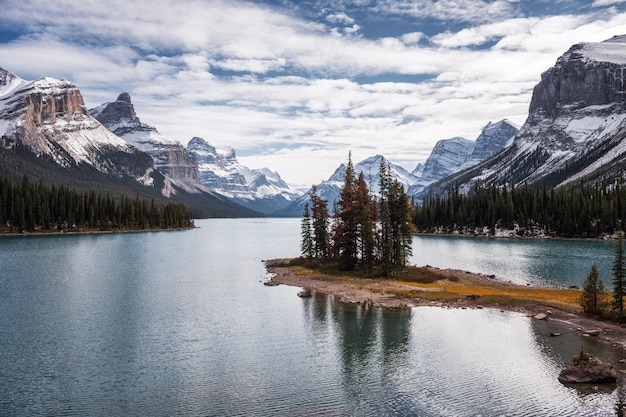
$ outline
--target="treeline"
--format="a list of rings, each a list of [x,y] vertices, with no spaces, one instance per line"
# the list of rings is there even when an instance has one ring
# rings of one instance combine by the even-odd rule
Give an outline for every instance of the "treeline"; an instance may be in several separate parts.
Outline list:
[[[103,195],[95,191],[79,193],[62,185],[45,186],[42,182],[34,183],[25,177],[20,185],[13,184],[8,178],[0,179],[0,231],[8,233],[59,231],[87,231],[91,230],[112,231],[188,228],[194,226],[191,214],[185,205],[177,203],[169,203],[165,205],[158,205],[153,199],[149,202],[138,197],[132,198],[125,196],[116,199],[109,194]]]
[[[597,237],[604,234],[613,234],[626,224],[626,191],[623,182],[613,184],[583,184],[570,188],[548,189],[544,186],[536,188],[525,186],[518,187],[514,184],[496,185],[476,185],[470,194],[462,194],[457,186],[452,187],[446,197],[432,195],[425,198],[422,204],[416,207],[412,217],[417,230],[425,232],[441,231],[448,232],[459,231],[469,233],[487,228],[493,234],[497,228],[510,230],[517,227],[519,235],[532,235],[539,231],[563,237]]]
[[[309,262],[314,260],[320,263],[335,262],[341,270],[352,270],[359,269],[369,275],[375,275],[379,270],[382,275],[389,276],[405,268],[412,253],[411,207],[408,196],[400,183],[392,178],[388,164],[383,160],[380,166],[380,197],[378,201],[371,195],[363,174],[355,175],[353,164],[349,156],[343,187],[340,193],[340,199],[334,208],[334,214],[331,219],[327,205],[327,201],[319,197],[314,186],[310,196],[312,204],[306,203],[301,224],[301,253]]]

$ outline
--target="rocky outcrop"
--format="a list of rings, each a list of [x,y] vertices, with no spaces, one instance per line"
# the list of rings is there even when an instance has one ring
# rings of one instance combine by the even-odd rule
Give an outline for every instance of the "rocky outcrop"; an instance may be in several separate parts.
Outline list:
[[[604,362],[597,358],[589,356],[585,354],[583,358],[576,356],[569,366],[560,373],[558,378],[561,383],[568,384],[591,383],[595,384],[602,383],[614,383],[617,379],[617,371],[612,364]]]
[[[123,93],[118,96],[116,101],[107,103],[90,110],[91,115],[112,132],[134,146],[151,156],[158,170],[168,177],[177,185],[189,192],[204,191],[199,182],[197,158],[178,141],[169,139],[161,135],[155,127],[142,123],[136,113],[129,94]]]
[[[151,185],[155,182],[154,165],[149,157],[110,132],[89,115],[80,92],[75,85],[67,81],[47,77],[34,81],[26,81],[7,71],[0,68],[0,134],[3,146],[8,149],[18,145],[24,146],[38,156],[45,156],[63,167],[83,166],[88,165],[101,172],[121,177],[130,176],[145,185]],[[157,181],[163,183],[162,175]]]

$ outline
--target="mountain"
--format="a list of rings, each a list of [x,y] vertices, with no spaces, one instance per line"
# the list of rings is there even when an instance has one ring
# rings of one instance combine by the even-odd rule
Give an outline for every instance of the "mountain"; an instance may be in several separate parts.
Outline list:
[[[322,198],[326,200],[331,211],[335,201],[339,200],[340,191],[344,184],[346,169],[346,164],[342,163],[328,179],[316,185],[318,195]],[[379,191],[379,184],[380,180],[379,171],[382,160],[388,162],[382,155],[375,155],[364,160],[358,163],[354,166],[355,176],[357,176],[362,172],[372,194],[377,195]],[[398,180],[407,189],[419,179],[416,176],[399,166],[389,162],[392,177]],[[287,216],[301,216],[303,212],[305,203],[309,201],[311,189],[306,193],[297,199],[284,209],[278,213]]]
[[[89,111],[91,115],[109,130],[140,150],[151,156],[158,170],[171,179],[173,183],[186,191],[193,193],[208,191],[198,182],[198,162],[194,155],[187,150],[179,141],[167,138],[160,134],[155,127],[142,123],[137,116],[129,94],[123,93],[118,96],[116,101],[103,104]]]
[[[408,189],[408,193],[419,198],[428,186],[444,178],[482,162],[497,153],[510,144],[518,129],[514,124],[505,119],[495,123],[488,123],[482,130],[475,142],[459,137],[438,141],[424,164],[418,164],[413,173],[421,173],[418,180]]]
[[[131,178],[142,185],[160,188],[163,192],[167,194],[167,180],[155,170],[151,158],[109,131],[89,115],[80,92],[75,85],[65,80],[60,80],[48,77],[33,81],[27,81],[0,67],[0,145],[6,150],[24,148],[43,160],[50,161],[65,168],[75,168],[86,167],[99,172],[122,178]]]
[[[282,179],[279,174],[266,168],[262,169],[250,169],[240,164],[237,160],[235,150],[231,148],[217,149],[201,138],[193,137],[188,144],[186,149],[198,159],[199,181],[211,190],[229,198],[241,205],[266,214],[271,214],[285,207],[298,197]]]
[[[471,153],[468,158],[466,165],[468,167],[476,165],[488,159],[506,147],[511,145],[514,137],[520,128],[508,120],[504,119],[495,123],[489,122],[483,129],[475,142]]]
[[[626,101],[624,93],[624,75],[626,67],[626,36],[622,35],[598,43],[582,43],[574,45],[557,60],[555,65],[543,73],[540,81],[534,88],[527,119],[509,147],[485,162],[465,172],[449,177],[433,186],[433,192],[443,192],[455,183],[460,184],[463,190],[467,190],[477,181],[485,183],[511,181],[530,184],[544,184],[549,187],[571,185],[581,181],[617,180],[626,167]]]
[[[41,181],[46,184],[62,184],[81,192],[93,190],[117,196],[122,194],[146,198],[161,202],[174,201],[184,203],[189,206],[195,217],[214,217],[259,216],[260,214],[209,192],[189,193],[177,185],[176,181],[159,171],[150,155],[138,149],[110,131],[88,113],[79,89],[69,81],[46,77],[33,81],[27,81],[0,67],[0,176],[19,182],[26,175],[33,181]]]

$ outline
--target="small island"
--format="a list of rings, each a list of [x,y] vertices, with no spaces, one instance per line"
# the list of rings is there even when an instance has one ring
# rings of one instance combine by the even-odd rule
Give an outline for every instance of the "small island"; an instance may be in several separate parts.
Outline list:
[[[557,329],[575,329],[585,336],[596,337],[605,342],[620,345],[626,349],[626,329],[619,324],[583,314],[580,304],[581,290],[573,288],[554,288],[525,286],[499,281],[492,276],[459,270],[443,269],[430,266],[408,266],[401,272],[389,278],[368,278],[355,271],[342,271],[331,264],[310,263],[304,258],[264,260],[267,271],[271,277],[267,284],[299,287],[314,293],[332,296],[339,302],[371,307],[392,308],[407,308],[425,306],[448,308],[475,309],[490,308],[521,313],[539,320],[551,319]],[[556,331],[551,335],[558,336],[560,332]]]

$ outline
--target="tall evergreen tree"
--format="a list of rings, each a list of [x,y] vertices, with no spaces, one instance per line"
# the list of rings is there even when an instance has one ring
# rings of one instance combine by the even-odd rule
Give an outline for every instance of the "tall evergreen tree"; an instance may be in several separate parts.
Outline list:
[[[383,273],[389,277],[393,268],[393,235],[390,203],[389,199],[389,195],[391,184],[391,178],[389,166],[386,160],[382,158],[379,170],[380,181],[379,185],[380,193],[380,221],[381,225],[380,246],[380,261]]]
[[[318,196],[316,186],[313,186],[311,193],[311,210],[315,252],[316,257],[323,259],[329,258],[330,252],[330,238],[328,229],[329,227],[329,215],[327,205],[327,201]]]
[[[340,193],[340,199],[338,203],[337,223],[335,226],[333,241],[336,247],[340,268],[347,270],[353,270],[357,262],[358,250],[358,226],[360,219],[359,207],[357,205],[357,189],[354,174],[354,169],[351,158],[351,154],[349,154],[343,186]]]
[[[310,260],[313,258],[315,249],[313,239],[313,232],[312,228],[311,215],[308,202],[306,202],[304,208],[303,214],[303,218],[301,222],[301,254]]]
[[[580,304],[586,314],[596,314],[601,313],[604,296],[606,291],[603,283],[600,278],[596,263],[593,263],[590,271],[583,284],[580,300]]]
[[[624,309],[623,296],[624,298],[624,284],[626,269],[623,242],[623,233],[621,230],[618,234],[618,240],[615,245],[615,255],[612,267],[613,275],[613,308],[618,312],[620,317],[623,317]]]
[[[378,220],[378,212],[375,201],[371,196],[365,180],[364,175],[361,171],[357,180],[357,206],[360,214],[358,235],[359,235],[361,259],[361,267],[367,272],[371,272],[375,261],[376,241],[376,224]]]

